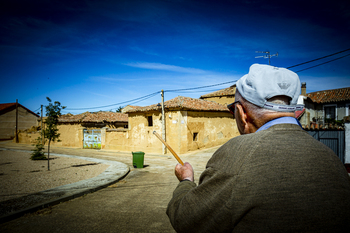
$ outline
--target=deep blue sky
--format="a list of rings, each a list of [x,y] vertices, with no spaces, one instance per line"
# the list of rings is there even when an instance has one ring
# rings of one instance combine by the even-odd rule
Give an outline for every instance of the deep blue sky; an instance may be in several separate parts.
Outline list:
[[[18,99],[19,103],[34,111],[47,103],[46,96],[68,107],[64,112],[78,113],[86,111],[113,110],[124,104],[119,103],[164,90],[173,90],[204,86],[237,80],[248,71],[251,64],[256,63],[268,64],[268,59],[254,57],[261,55],[255,51],[270,51],[272,55],[278,52],[280,56],[271,58],[271,64],[280,67],[288,67],[350,48],[350,5],[349,1],[270,1],[261,0],[231,1],[154,0],[78,1],[26,1],[6,0],[0,2],[0,70],[1,74],[0,103],[14,102]],[[307,82],[307,92],[346,87],[350,87],[350,56],[342,59],[298,73],[302,82]],[[180,95],[197,98],[212,91],[228,87],[234,83],[188,92],[165,92],[165,101]],[[294,72],[350,53],[346,52],[317,62],[291,68]],[[162,97],[158,94],[144,101],[130,104],[144,106],[160,102]],[[116,104],[117,105],[101,108],[74,110],[69,109],[97,107]]]

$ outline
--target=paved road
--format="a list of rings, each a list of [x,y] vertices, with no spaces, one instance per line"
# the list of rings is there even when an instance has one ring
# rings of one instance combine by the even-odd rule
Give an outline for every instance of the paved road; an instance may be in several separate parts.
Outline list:
[[[174,168],[177,162],[172,156],[156,155],[145,154],[145,168],[135,170],[132,166],[132,158],[131,153],[124,153],[101,150],[89,150],[66,148],[52,148],[52,153],[58,153],[82,156],[117,161],[127,164],[131,170],[129,174],[123,179],[116,183],[98,191],[39,211],[2,224],[0,226],[0,232],[96,232],[174,232],[172,227],[165,213],[167,204],[171,198],[172,192],[178,183],[177,179],[174,175]],[[181,156],[182,160],[190,162],[195,170],[195,179],[198,181],[199,176],[204,169],[208,160],[218,147],[198,152]],[[20,145],[15,148],[25,149],[26,145]]]

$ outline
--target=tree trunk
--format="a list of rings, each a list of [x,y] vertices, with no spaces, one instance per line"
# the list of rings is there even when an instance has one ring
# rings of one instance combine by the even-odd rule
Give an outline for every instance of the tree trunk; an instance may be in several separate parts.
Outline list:
[[[50,144],[51,140],[49,140],[48,145],[48,171],[50,171]]]

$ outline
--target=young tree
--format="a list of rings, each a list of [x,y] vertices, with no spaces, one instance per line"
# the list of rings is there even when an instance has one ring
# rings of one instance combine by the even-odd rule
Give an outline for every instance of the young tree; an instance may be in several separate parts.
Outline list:
[[[49,164],[50,156],[50,144],[51,142],[60,141],[59,138],[60,135],[57,128],[58,120],[59,116],[61,116],[61,110],[65,108],[65,106],[61,106],[60,102],[56,101],[53,104],[49,97],[46,97],[49,102],[49,105],[45,106],[46,111],[46,115],[47,117],[45,121],[44,138],[48,140],[48,170],[50,170],[50,162]]]
[[[45,155],[44,154],[44,145],[42,143],[42,139],[43,138],[39,137],[36,139],[37,143],[35,145],[35,149],[31,150],[34,151],[30,154],[32,155],[31,158],[33,160],[45,160],[47,159]]]

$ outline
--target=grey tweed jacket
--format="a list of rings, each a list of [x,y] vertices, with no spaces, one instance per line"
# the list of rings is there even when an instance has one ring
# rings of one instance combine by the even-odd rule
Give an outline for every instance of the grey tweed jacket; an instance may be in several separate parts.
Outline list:
[[[205,170],[201,175],[198,187],[194,182],[184,181],[179,183],[167,208],[167,214],[175,230],[179,232],[350,232],[350,180],[345,168],[333,151],[310,136],[297,125],[285,124],[280,124],[256,133],[235,137],[217,150],[209,161]]]

